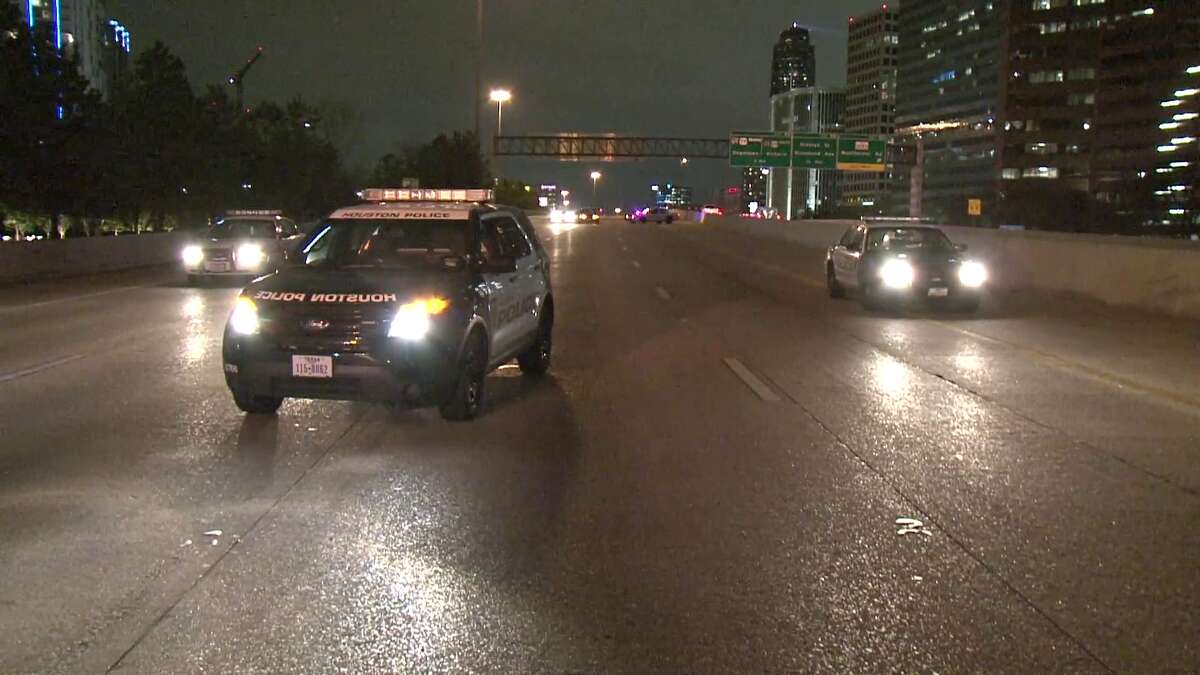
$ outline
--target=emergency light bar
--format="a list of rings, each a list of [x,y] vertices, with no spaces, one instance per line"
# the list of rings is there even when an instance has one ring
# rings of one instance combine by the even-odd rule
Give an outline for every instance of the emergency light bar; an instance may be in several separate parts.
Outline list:
[[[246,209],[244,210],[231,210],[226,212],[226,217],[243,216],[281,216],[284,212],[281,210],[262,210]]]
[[[404,189],[382,188],[369,188],[361,191],[360,196],[364,201],[375,202],[489,202],[494,201],[494,192],[490,189]]]

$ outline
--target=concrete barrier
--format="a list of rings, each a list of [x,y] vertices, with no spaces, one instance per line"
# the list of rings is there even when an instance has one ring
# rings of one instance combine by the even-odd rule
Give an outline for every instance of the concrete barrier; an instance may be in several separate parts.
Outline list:
[[[1200,242],[1181,240],[987,229],[949,226],[943,228],[953,241],[969,245],[968,255],[988,263],[994,287],[1007,290],[1034,289],[1083,295],[1112,305],[1131,306],[1182,317],[1200,318]],[[785,240],[804,247],[822,249],[832,246],[855,221],[796,221],[786,222],[727,217],[709,218],[703,222],[728,230],[754,236]]]
[[[185,237],[184,233],[159,233],[153,234],[95,237],[44,241],[0,243],[0,283],[24,282],[49,278],[59,278],[169,264],[177,260]]]

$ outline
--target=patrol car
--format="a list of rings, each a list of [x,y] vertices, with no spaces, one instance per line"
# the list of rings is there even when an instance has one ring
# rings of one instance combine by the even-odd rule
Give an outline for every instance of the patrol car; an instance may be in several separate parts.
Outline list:
[[[246,413],[273,414],[286,398],[360,400],[409,405],[436,405],[447,420],[476,418],[482,407],[486,374],[515,358],[526,375],[541,376],[550,367],[554,307],[547,255],[524,211],[492,204],[491,190],[370,189],[362,191],[365,203],[336,210],[298,245],[288,264],[281,272],[255,280],[242,291],[228,320],[223,345],[224,374],[236,405]]]
[[[251,277],[275,271],[284,263],[287,250],[298,241],[301,235],[300,229],[279,210],[235,210],[218,219],[206,231],[203,237],[186,245],[180,254],[190,283],[194,284],[207,277]]]

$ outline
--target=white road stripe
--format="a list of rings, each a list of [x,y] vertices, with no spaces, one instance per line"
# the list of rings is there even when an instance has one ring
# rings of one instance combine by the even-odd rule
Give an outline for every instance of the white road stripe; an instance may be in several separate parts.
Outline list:
[[[26,369],[5,374],[0,374],[0,383],[4,383],[32,375],[60,366],[85,358],[85,354],[80,354],[67,357],[30,367]]]
[[[736,375],[757,395],[763,400],[769,402],[781,402],[780,398],[771,388],[755,375],[741,362],[737,359],[732,357],[725,357],[724,362],[731,371]]]
[[[656,286],[655,290],[657,294],[661,299],[669,301],[673,298],[670,293],[664,288],[660,286]]]
[[[641,263],[635,260],[632,261],[632,267],[640,269],[641,267]]]
[[[43,301],[25,304],[4,307],[0,307],[0,313],[8,313],[20,311],[67,302],[78,301],[113,294],[148,288],[153,285],[142,285],[138,286],[128,286],[97,292],[64,297]]]

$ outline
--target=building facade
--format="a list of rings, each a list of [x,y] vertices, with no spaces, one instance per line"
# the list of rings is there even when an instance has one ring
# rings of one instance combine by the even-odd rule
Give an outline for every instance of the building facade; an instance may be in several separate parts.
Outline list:
[[[756,167],[748,167],[743,169],[742,174],[739,208],[741,213],[754,213],[767,205],[767,183],[770,170]]]
[[[812,217],[828,213],[839,204],[839,174],[838,170],[808,169],[774,169],[768,184],[768,204],[789,220],[800,217]],[[771,98],[771,131],[798,134],[843,132],[842,117],[846,102],[846,90],[806,87],[785,92]]]
[[[774,47],[773,53],[770,95],[774,96],[795,89],[814,86],[816,81],[815,49],[808,30],[795,23],[790,27],[783,31]]]
[[[1037,0],[1013,5],[1009,28],[1001,154],[1001,194],[1007,215],[1030,227],[1077,231],[1136,231],[1148,228],[1195,232],[1200,220],[1197,198],[1200,157],[1200,19],[1193,4],[1158,0],[1085,1]]]
[[[128,66],[128,56],[131,52],[131,38],[128,31],[117,22],[115,26],[120,27],[120,37],[114,42],[113,37],[115,28],[108,15],[102,0],[14,0],[30,27],[49,26],[56,46],[66,54],[77,59],[80,72],[93,88],[106,98],[111,95],[114,82]],[[119,45],[123,55],[119,57],[110,46]]]
[[[1007,4],[1001,0],[939,0],[905,3],[898,17],[896,131],[903,154],[914,156],[916,164],[894,183],[896,202],[908,201],[910,215],[931,217],[949,222],[968,222],[968,204],[978,199],[989,217],[995,204],[999,170],[996,148],[1005,37]],[[1018,0],[1026,4],[1041,0]]]
[[[847,98],[843,125],[847,133],[891,137],[895,131],[896,94],[899,34],[898,29],[899,5],[893,2],[867,14],[850,18],[847,48]],[[890,168],[884,172],[847,172],[841,176],[841,204],[860,214],[878,215],[883,213],[894,171]]]

